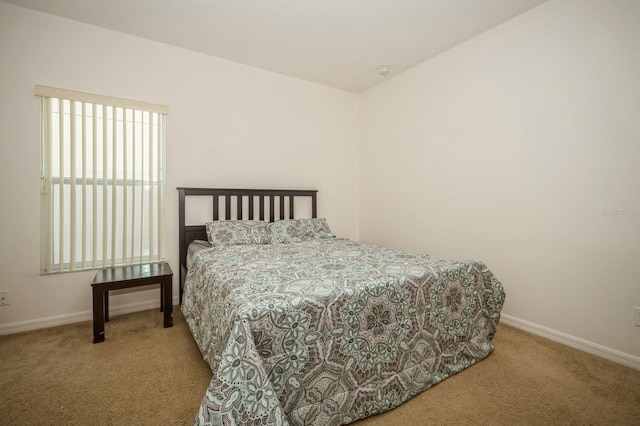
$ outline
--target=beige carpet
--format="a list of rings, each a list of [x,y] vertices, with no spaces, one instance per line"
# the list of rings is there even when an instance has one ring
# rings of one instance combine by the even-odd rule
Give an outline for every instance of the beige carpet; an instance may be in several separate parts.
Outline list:
[[[106,326],[106,342],[92,344],[92,323],[88,322],[0,337],[0,425],[188,425],[192,423],[211,376],[176,306],[173,329],[162,328],[162,314],[154,310],[114,317]],[[394,410],[356,423],[356,426],[392,425],[582,425],[640,425],[640,372],[563,346],[500,324],[495,341],[496,351],[486,359],[430,389]]]

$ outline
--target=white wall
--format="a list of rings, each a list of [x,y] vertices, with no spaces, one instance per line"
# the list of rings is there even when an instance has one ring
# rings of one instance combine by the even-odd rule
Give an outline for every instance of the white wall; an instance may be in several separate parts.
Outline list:
[[[481,258],[503,283],[507,295],[503,313],[513,321],[598,347],[602,345],[640,365],[640,327],[634,327],[634,306],[640,306],[640,281],[638,274],[640,243],[640,1],[551,0],[360,95],[360,240],[457,259]],[[603,210],[631,210],[632,217],[606,217]]]
[[[0,177],[3,183],[0,189],[0,290],[10,290],[11,305],[0,307],[0,333],[90,318],[92,272],[39,276],[40,212],[39,178],[39,100],[33,95],[34,85],[38,84],[170,105],[167,128],[166,236],[168,260],[174,271],[174,285],[177,281],[177,186],[319,189],[319,215],[327,217],[335,233],[357,239],[357,197],[358,109],[357,95],[250,67],[6,4],[0,3]],[[127,306],[159,305],[159,289],[114,296],[111,305],[116,312]]]

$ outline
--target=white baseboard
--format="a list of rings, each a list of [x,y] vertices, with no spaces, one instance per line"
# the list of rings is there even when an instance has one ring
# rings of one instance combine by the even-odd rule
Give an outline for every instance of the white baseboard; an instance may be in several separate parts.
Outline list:
[[[565,345],[609,360],[635,369],[640,371],[640,358],[623,352],[619,351],[579,338],[551,329],[504,314],[502,314],[500,321],[505,324],[531,333]],[[0,325],[0,335],[5,335],[85,321],[92,320],[92,310],[81,312]],[[146,301],[131,304],[116,306],[110,306],[110,316],[118,315],[150,309],[159,308],[159,301]],[[173,301],[174,306],[179,303],[176,297]]]
[[[0,325],[0,335],[6,335],[46,328],[74,323],[92,320],[93,316],[92,311],[85,311],[25,321]],[[124,314],[146,310],[159,308],[159,302],[155,300],[115,306],[111,305],[109,308],[109,316],[112,317],[117,315]],[[174,298],[173,303],[174,306],[179,303],[178,298]]]
[[[600,345],[586,340],[551,329],[516,318],[502,313],[500,321],[505,324],[565,345],[582,351],[635,369],[640,371],[640,357],[635,356]]]

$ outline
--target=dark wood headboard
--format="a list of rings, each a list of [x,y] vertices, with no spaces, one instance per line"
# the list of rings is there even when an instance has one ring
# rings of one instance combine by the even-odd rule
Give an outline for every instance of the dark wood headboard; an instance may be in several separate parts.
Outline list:
[[[178,187],[179,197],[179,258],[181,270],[180,275],[180,302],[182,298],[182,291],[188,246],[193,240],[207,240],[205,224],[193,225],[186,225],[185,202],[187,197],[207,197],[211,199],[213,211],[212,221],[219,220],[238,220],[247,216],[249,220],[266,220],[272,222],[276,220],[295,219],[294,200],[299,197],[311,197],[311,217],[317,217],[317,190],[290,190],[256,189],[202,188],[196,188]],[[220,217],[220,210],[222,206],[224,219]],[[276,204],[280,212],[276,218]],[[258,217],[256,217],[256,200],[258,208]],[[233,212],[232,204],[234,197],[235,201]],[[264,200],[268,200],[268,205]]]

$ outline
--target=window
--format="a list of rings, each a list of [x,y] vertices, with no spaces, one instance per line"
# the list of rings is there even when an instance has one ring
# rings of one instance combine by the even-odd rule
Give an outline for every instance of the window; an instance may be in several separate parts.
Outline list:
[[[41,272],[46,273],[74,271],[163,260],[165,255],[164,244],[164,161],[165,119],[169,109],[164,106],[40,86],[36,86],[36,95],[41,97],[42,150],[41,167]]]

